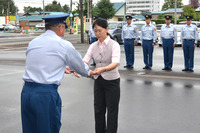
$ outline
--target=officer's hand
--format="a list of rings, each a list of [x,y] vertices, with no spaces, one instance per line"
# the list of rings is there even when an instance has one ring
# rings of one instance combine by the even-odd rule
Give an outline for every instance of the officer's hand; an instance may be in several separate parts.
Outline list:
[[[94,75],[99,75],[103,72],[105,71],[105,67],[101,67],[94,70]]]
[[[66,66],[65,71],[66,74],[71,74],[72,72],[72,71],[69,66]]]
[[[134,41],[134,45],[138,44],[137,43],[137,41]]]
[[[194,43],[194,50],[196,46]]]
[[[79,78],[81,77],[77,74],[79,73],[74,72],[72,73],[78,78]]]
[[[91,70],[90,69],[90,73],[89,77],[91,78],[94,74],[95,73]]]
[[[141,45],[142,46],[143,46],[142,42]]]
[[[175,44],[173,44],[173,47],[175,47]]]
[[[152,45],[154,48],[155,43],[153,43]]]
[[[124,46],[124,41],[123,44]]]
[[[183,44],[181,44],[181,45],[183,49]]]

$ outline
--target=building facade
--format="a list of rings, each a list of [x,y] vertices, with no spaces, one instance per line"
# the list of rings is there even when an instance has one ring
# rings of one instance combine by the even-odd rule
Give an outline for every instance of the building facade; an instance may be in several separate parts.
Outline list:
[[[159,11],[160,9],[160,0],[126,0],[126,14],[133,15],[137,15],[143,13],[141,12],[146,12]]]

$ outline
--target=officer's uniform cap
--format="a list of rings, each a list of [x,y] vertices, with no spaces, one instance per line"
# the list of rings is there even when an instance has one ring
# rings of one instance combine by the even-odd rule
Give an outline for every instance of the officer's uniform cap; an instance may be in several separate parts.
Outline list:
[[[46,24],[51,23],[61,23],[66,24],[66,18],[70,15],[66,13],[65,14],[57,15],[53,15],[47,16],[41,19],[45,20],[45,22]]]
[[[93,16],[92,19],[95,20],[99,18],[97,16]]]
[[[149,14],[145,15],[145,19],[151,19],[152,18],[151,15],[147,15]]]
[[[171,20],[172,18],[172,16],[170,15],[166,15],[165,18],[167,20]]]
[[[128,15],[126,16],[126,20],[132,19],[132,16]]]
[[[187,15],[186,18],[186,20],[192,20],[193,16],[191,16]]]

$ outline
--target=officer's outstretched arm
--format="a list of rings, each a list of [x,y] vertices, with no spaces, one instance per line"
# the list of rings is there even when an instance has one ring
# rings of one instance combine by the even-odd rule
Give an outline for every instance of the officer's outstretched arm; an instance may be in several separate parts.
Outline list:
[[[91,73],[90,72],[88,65],[83,62],[82,58],[78,52],[77,52],[75,48],[69,45],[67,45],[66,48],[66,65],[68,65],[72,71],[73,71],[81,75],[86,77],[90,76]]]

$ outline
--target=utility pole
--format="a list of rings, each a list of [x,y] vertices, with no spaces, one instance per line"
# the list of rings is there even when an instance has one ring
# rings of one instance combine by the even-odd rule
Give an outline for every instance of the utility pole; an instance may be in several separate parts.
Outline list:
[[[177,20],[176,16],[177,14],[176,10],[177,6],[177,0],[175,0],[175,17],[174,15],[175,19],[175,26],[177,24]]]
[[[92,0],[88,0],[88,17],[86,18],[92,18]]]
[[[70,34],[72,34],[72,17],[70,17]],[[72,13],[72,0],[70,0],[70,13]]]
[[[83,0],[79,0],[80,4],[80,10],[81,24],[81,43],[84,43],[84,28],[83,15],[83,4],[84,4]]]
[[[7,12],[7,16],[9,16],[10,10],[10,2],[8,0],[8,7]]]
[[[44,0],[43,1],[43,18],[44,16],[45,9],[44,6]]]

